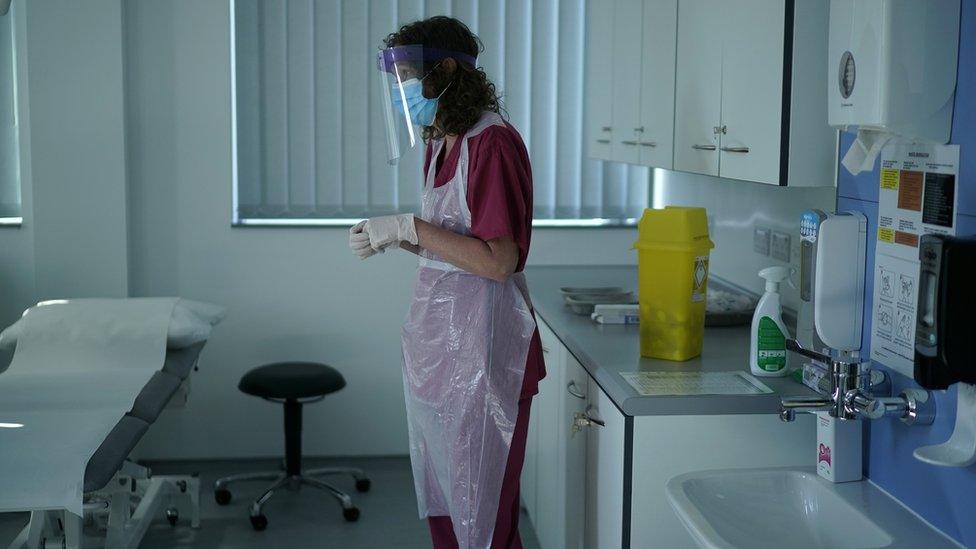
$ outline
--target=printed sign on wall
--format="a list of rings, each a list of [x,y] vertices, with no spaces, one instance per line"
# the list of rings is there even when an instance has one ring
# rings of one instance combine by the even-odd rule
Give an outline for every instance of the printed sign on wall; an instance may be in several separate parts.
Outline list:
[[[959,154],[958,145],[931,145],[892,141],[882,150],[881,163],[877,239],[871,344],[871,358],[909,377],[913,376],[915,327],[919,274],[918,246],[921,236],[927,234],[955,235],[956,228],[957,190]]]

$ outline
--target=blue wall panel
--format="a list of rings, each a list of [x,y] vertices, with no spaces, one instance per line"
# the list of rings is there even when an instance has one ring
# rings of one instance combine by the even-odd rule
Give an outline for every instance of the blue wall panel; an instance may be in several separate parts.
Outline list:
[[[934,425],[927,427],[908,427],[893,418],[871,422],[867,427],[865,466],[867,476],[937,527],[967,546],[976,546],[976,466],[962,469],[937,467],[914,460],[911,452],[919,446],[940,443],[948,439],[955,421],[956,395],[955,388],[935,393],[938,412]],[[962,0],[962,27],[960,31],[959,69],[953,120],[952,143],[960,145],[959,212],[958,235],[976,234],[976,0]],[[864,347],[869,353],[873,287],[874,258],[877,226],[879,173],[876,165],[874,170],[853,176],[840,166],[838,177],[838,210],[859,210],[869,218],[864,343]],[[907,387],[915,387],[913,380],[889,370],[892,376],[895,395]],[[845,152],[853,140],[852,134],[842,134],[840,152]]]

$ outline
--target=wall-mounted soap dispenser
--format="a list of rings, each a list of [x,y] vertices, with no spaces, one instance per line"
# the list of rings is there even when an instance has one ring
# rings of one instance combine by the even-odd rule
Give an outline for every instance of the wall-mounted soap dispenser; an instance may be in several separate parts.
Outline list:
[[[816,262],[814,306],[814,322],[817,334],[826,346],[848,357],[857,357],[860,351],[863,319],[864,285],[867,221],[864,215],[859,212],[847,212],[831,216],[820,224]]]
[[[820,226],[828,217],[827,213],[817,209],[803,211],[800,221],[800,258],[799,281],[800,306],[797,318],[797,339],[802,346],[817,352],[825,352],[825,346],[814,329],[814,308],[816,261],[818,253],[818,241]]]
[[[944,389],[958,383],[957,415],[954,430],[948,441],[942,444],[918,448],[913,454],[918,460],[937,465],[963,467],[976,463],[976,367],[976,340],[972,333],[973,306],[976,302],[976,238],[966,239],[933,235],[922,236],[920,244],[921,280],[918,299],[914,377],[919,384],[930,389]]]

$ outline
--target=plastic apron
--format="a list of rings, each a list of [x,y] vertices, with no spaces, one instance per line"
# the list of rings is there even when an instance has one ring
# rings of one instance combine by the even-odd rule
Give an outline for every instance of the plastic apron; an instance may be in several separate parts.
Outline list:
[[[412,466],[421,519],[430,516],[450,516],[460,548],[488,548],[491,543],[503,479],[518,412],[518,405],[530,342],[536,326],[529,302],[524,274],[518,272],[502,283],[468,273],[423,251],[414,298],[402,334],[405,392]],[[467,205],[468,140],[490,126],[504,123],[497,113],[487,113],[455,146],[460,147],[456,171],[451,180],[441,187],[434,188],[437,159],[443,147],[443,139],[435,142],[425,184],[422,219],[460,234],[471,234],[471,215]]]

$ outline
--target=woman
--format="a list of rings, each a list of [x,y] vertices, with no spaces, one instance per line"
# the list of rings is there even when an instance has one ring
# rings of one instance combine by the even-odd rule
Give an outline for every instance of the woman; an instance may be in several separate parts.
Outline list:
[[[408,214],[368,219],[351,229],[350,247],[362,259],[396,246],[420,255],[420,267],[413,301],[402,334],[404,378],[412,464],[421,516],[428,519],[434,547],[522,547],[518,532],[519,486],[531,400],[544,373],[541,347],[522,271],[529,251],[533,207],[531,170],[528,155],[519,133],[502,118],[494,86],[476,63],[481,41],[461,22],[448,17],[436,17],[406,25],[388,37],[378,59],[380,68],[390,79],[388,103],[393,113],[419,128],[427,145],[422,216]]]

